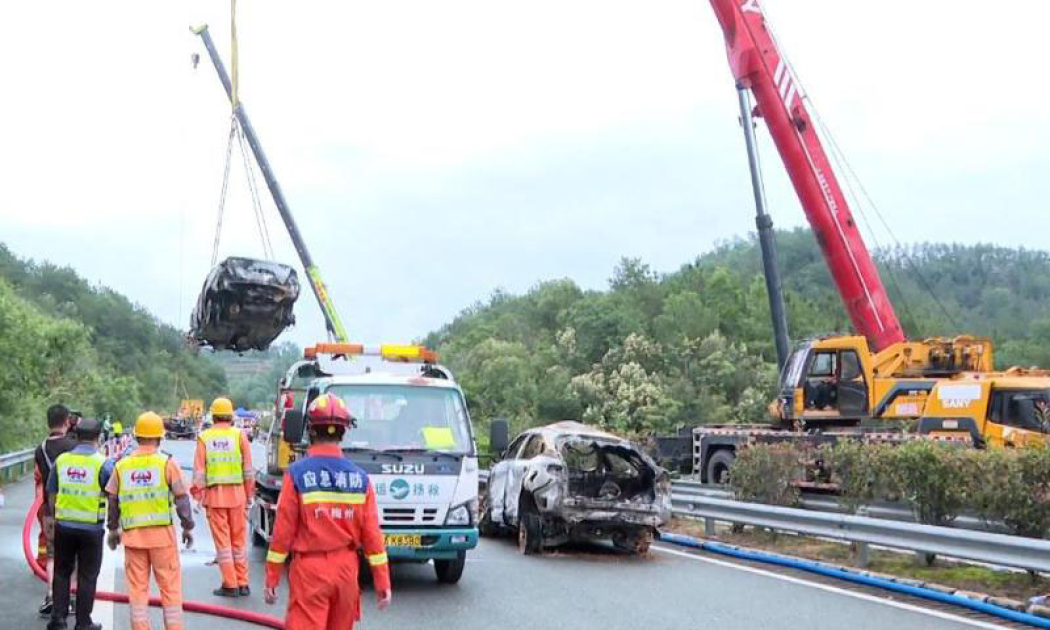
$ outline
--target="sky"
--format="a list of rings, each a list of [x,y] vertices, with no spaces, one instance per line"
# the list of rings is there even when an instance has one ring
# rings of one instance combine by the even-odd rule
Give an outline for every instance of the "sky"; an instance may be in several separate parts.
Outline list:
[[[569,277],[585,288],[603,289],[620,257],[639,257],[660,272],[671,272],[718,244],[754,231],[754,210],[735,93],[717,20],[704,0],[533,0],[527,3],[473,0],[403,0],[395,2],[239,2],[240,95],[352,338],[369,344],[417,340],[498,288],[520,294],[542,280]],[[211,262],[230,115],[230,106],[191,26],[207,22],[223,56],[229,62],[229,5],[223,1],[5,3],[0,15],[7,27],[0,41],[0,241],[22,256],[71,266],[92,282],[113,287],[167,322],[183,328]],[[899,242],[980,242],[1049,249],[1050,89],[1040,70],[1050,6],[1043,0],[1013,0],[1008,8],[950,0],[764,0],[766,14],[809,97]],[[234,160],[218,255],[263,255],[241,161]],[[804,226],[805,218],[766,130],[758,127],[770,213],[778,227]],[[310,344],[325,334],[320,312],[305,285],[289,340]],[[263,210],[278,261],[299,265],[275,208],[263,189]],[[869,247],[895,243],[869,208]],[[194,70],[190,55],[203,54]]]

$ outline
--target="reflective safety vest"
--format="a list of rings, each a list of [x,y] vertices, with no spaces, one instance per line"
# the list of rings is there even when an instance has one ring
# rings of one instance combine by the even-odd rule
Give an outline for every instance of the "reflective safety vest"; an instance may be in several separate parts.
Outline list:
[[[167,456],[155,453],[151,454],[132,455],[122,458],[116,465],[115,472],[119,477],[119,502],[121,526],[126,530],[143,527],[168,525],[172,524],[171,509],[172,504],[170,487],[166,478]]]
[[[105,519],[106,499],[100,481],[100,474],[106,459],[99,453],[84,455],[67,452],[60,455],[55,461],[54,474],[57,474],[58,490],[56,497],[56,520],[60,522],[99,524]]]
[[[242,462],[240,431],[233,427],[216,427],[204,431],[200,437],[205,446],[206,458],[206,486],[242,484],[244,480],[244,474]]]

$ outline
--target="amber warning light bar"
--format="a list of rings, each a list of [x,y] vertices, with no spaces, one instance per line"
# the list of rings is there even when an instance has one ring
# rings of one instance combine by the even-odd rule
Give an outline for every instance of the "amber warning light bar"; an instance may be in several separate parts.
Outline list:
[[[366,346],[354,343],[319,343],[304,349],[304,358],[311,359],[320,355],[377,356],[387,361],[431,363],[437,363],[439,354],[422,346],[412,345],[392,345]]]

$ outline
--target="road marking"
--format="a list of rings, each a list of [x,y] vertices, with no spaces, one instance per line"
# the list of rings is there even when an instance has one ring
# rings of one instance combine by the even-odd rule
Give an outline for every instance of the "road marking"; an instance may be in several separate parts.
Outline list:
[[[702,556],[692,553],[656,546],[652,546],[653,550],[682,557],[765,576],[780,580],[823,590],[834,593],[935,617],[975,627],[993,630],[1001,630],[1003,626],[995,624],[969,619],[949,613],[850,590],[830,585],[824,584],[749,566]]]
[[[114,592],[116,573],[118,566],[123,566],[123,547],[118,547],[117,551],[104,550],[102,564],[96,585],[97,591]],[[102,626],[103,630],[113,630],[115,626],[115,618],[117,607],[113,602],[96,600],[93,613],[94,620]]]

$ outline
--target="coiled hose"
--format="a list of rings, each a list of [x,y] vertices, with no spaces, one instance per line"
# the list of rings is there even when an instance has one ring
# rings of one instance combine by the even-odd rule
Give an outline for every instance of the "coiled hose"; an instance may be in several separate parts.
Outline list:
[[[286,628],[283,620],[274,616],[210,604],[197,601],[183,600],[183,611],[191,613],[198,613],[246,622],[265,627],[281,630]],[[45,569],[39,565],[33,553],[31,541],[32,526],[35,521],[42,502],[41,498],[37,497],[27,515],[24,523],[22,535],[23,548],[26,560],[33,573],[40,579],[46,582],[47,576]],[[124,593],[97,591],[96,599],[124,604],[128,604],[128,596]],[[159,598],[151,597],[148,605],[155,607],[162,607]]]
[[[792,568],[856,583],[888,590],[917,597],[963,607],[979,612],[1012,621],[1028,624],[1036,627],[1050,629],[1050,619],[1013,610],[961,596],[944,593],[930,589],[912,586],[872,576],[857,573],[808,561],[761,552],[751,551],[705,541],[685,535],[661,532],[659,540],[673,544],[689,547],[746,560]]]

